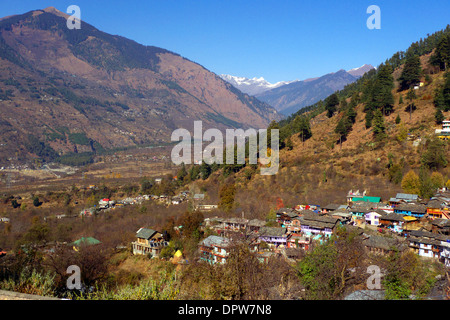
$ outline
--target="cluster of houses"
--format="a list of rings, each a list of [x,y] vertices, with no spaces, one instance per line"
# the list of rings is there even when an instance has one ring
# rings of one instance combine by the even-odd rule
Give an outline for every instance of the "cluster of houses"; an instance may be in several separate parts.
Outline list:
[[[82,209],[79,214],[81,216],[91,216],[98,212],[102,210],[108,211],[123,207],[129,205],[139,205],[146,201],[151,200],[156,201],[162,204],[169,205],[177,205],[182,203],[188,200],[189,195],[189,191],[184,191],[174,197],[170,197],[166,195],[141,195],[134,197],[129,197],[119,200],[113,200],[108,198],[104,198],[99,200],[98,205],[94,205],[93,207]],[[217,206],[214,207],[217,208]]]
[[[221,218],[217,217],[204,219],[203,227],[212,230],[214,234],[202,240],[199,244],[200,259],[210,263],[225,263],[233,243],[234,239],[245,240],[251,250],[255,252],[260,261],[265,262],[272,254],[279,254],[294,260],[300,249],[309,250],[314,243],[320,243],[331,236],[341,225],[359,231],[366,249],[375,253],[386,253],[392,250],[411,250],[421,256],[438,260],[450,268],[450,192],[441,190],[427,202],[422,201],[417,195],[400,193],[383,204],[380,197],[367,196],[366,192],[350,191],[345,204],[330,204],[322,207],[318,205],[297,206],[293,208],[281,208],[276,213],[276,220],[269,223],[263,220],[234,217]],[[133,250],[135,254],[152,252],[156,257],[160,248],[167,244],[162,235],[155,231],[153,236],[139,240],[142,233],[141,229],[137,234],[138,240],[133,243]],[[146,252],[141,245],[145,242],[146,248]]]

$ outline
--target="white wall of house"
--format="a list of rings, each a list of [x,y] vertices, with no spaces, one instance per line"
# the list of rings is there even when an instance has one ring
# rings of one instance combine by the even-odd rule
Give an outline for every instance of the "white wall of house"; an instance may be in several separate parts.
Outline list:
[[[420,243],[419,248],[419,254],[420,256],[432,258],[433,256],[432,245]]]

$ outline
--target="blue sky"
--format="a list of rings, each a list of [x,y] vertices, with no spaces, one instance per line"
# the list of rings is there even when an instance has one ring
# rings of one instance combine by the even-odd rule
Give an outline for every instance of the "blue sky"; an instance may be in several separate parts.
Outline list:
[[[202,65],[215,73],[249,77],[263,77],[270,82],[310,78],[343,69],[347,70],[367,63],[376,66],[397,51],[404,50],[413,42],[450,24],[450,0],[419,1],[342,0],[337,1],[305,0],[122,0],[97,1],[93,0],[23,0],[11,1],[1,0],[0,5],[0,16],[24,13],[31,10],[53,6],[65,13],[69,5],[78,5],[81,10],[81,19],[103,31],[132,39],[142,44],[158,46],[170,50]],[[369,30],[365,24],[370,15],[365,12],[373,4],[379,6],[381,13],[381,30]]]

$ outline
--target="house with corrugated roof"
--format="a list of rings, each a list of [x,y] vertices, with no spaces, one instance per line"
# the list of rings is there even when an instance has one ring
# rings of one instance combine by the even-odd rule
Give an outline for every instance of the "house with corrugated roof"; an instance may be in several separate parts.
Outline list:
[[[136,233],[136,241],[132,242],[133,254],[138,255],[145,255],[149,254],[153,256],[158,256],[162,248],[168,246],[168,242],[166,241],[161,233],[152,229],[144,228],[140,228]]]

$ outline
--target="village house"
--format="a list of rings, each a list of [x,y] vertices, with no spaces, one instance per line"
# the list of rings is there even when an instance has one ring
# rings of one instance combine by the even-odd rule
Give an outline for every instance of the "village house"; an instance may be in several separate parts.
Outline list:
[[[450,240],[447,239],[444,243],[444,241],[441,241],[442,252],[441,253],[441,258],[446,268],[450,268]]]
[[[97,207],[92,207],[90,208],[84,209],[80,211],[80,216],[82,217],[86,216],[90,216],[94,215],[97,209],[95,208]]]
[[[403,229],[403,233],[407,233],[410,231],[419,230],[421,227],[422,229],[422,224],[421,220],[424,218],[420,219],[417,218],[412,216],[408,216],[404,215],[403,218],[404,222],[402,227]]]
[[[394,213],[403,215],[412,216],[417,217],[415,218],[420,218],[425,216],[427,212],[427,210],[426,205],[409,203],[410,204],[401,204],[394,208]]]
[[[416,202],[419,200],[419,196],[417,194],[397,193],[396,197],[394,198],[390,198],[389,203],[391,206],[395,207],[402,203]]]
[[[365,196],[366,195],[366,191],[365,191],[362,193],[361,194],[359,190],[355,191],[350,190],[347,195],[347,203],[350,204],[353,202],[353,199],[361,198]]]
[[[104,209],[112,207],[115,205],[115,201],[111,200],[108,198],[104,198],[100,200],[99,201],[99,207],[100,209]]]
[[[322,235],[328,237],[332,234],[335,227],[337,226],[339,219],[331,217],[332,216],[321,215],[313,213],[304,212],[299,219],[301,226],[301,230],[304,235],[310,236]]]
[[[281,246],[286,248],[287,242],[287,232],[286,234],[287,229],[282,227],[264,227],[260,229],[259,234],[259,240],[268,244],[270,246],[268,247],[273,247],[277,248]]]
[[[450,210],[449,208],[444,202],[437,199],[434,199],[429,201],[426,205],[426,209],[427,217],[432,220],[433,219],[442,219],[440,218],[450,219]]]
[[[218,209],[218,205],[212,205],[204,204],[202,205],[198,205],[194,208],[197,210],[204,212],[206,212]]]
[[[343,225],[350,223],[352,218],[352,213],[348,211],[338,210],[337,210],[327,214],[330,216],[339,220],[339,223]]]
[[[287,248],[293,248],[300,249],[309,250],[309,248],[311,243],[311,239],[310,237],[297,234],[290,234],[287,239]]]
[[[370,210],[371,209],[367,209],[360,207],[353,207],[349,210],[352,215],[351,219],[353,223],[358,224],[364,223],[364,219],[365,215],[369,214]]]
[[[282,226],[280,227],[285,227],[289,226],[294,218],[298,217],[298,213],[294,211],[296,210],[284,208],[279,210],[278,210],[276,214],[277,218],[276,221]]]
[[[394,238],[375,235],[371,235],[362,241],[363,244],[368,251],[372,253],[379,254],[387,254],[395,250],[404,251],[407,249],[407,246],[404,241],[403,241],[398,238]]]
[[[405,222],[403,215],[398,214],[394,213],[391,213],[384,216],[380,217],[379,218],[380,226],[384,227],[397,233],[401,233],[403,230],[403,225]]]
[[[450,137],[450,120],[445,120],[443,121],[442,122],[442,129],[436,129],[435,132],[436,135],[439,139],[444,140],[448,140]]]
[[[233,217],[233,218],[222,219],[222,226],[223,230],[228,231],[238,232],[246,229],[246,226],[248,222],[248,220],[244,218],[238,218]]]
[[[217,263],[221,264],[225,263],[227,258],[229,254],[231,243],[229,239],[219,236],[211,235],[205,239],[200,242],[199,247],[200,255],[200,259],[207,262],[211,264],[217,264]]]
[[[408,237],[409,245],[412,250],[420,256],[424,257],[440,259],[443,248],[440,242],[445,242],[450,239],[450,237],[443,235],[437,234],[424,230],[418,230],[409,232]]]
[[[335,204],[331,203],[333,204],[329,204],[323,207],[322,208],[322,213],[329,213],[337,210],[341,208],[343,206],[339,204]]]
[[[376,210],[368,210],[368,211],[364,216],[366,223],[370,225],[378,226],[380,223],[379,221],[380,217],[387,215],[387,213],[382,210],[378,209],[374,209]]]
[[[297,217],[292,218],[292,219],[289,225],[287,225],[287,231],[292,234],[297,234],[297,235],[301,234],[301,224],[300,217],[297,216]]]
[[[159,256],[161,249],[169,245],[167,241],[166,241],[161,233],[151,229],[145,228],[140,228],[136,233],[136,241],[132,243],[133,255],[145,255],[150,254],[153,256]]]
[[[432,232],[435,233],[449,236],[450,234],[450,219],[433,219],[432,223],[431,221],[432,228]]]
[[[247,226],[247,230],[251,232],[258,233],[262,227],[264,227],[266,224],[266,222],[262,220],[258,219],[253,219],[249,221],[248,220]]]

